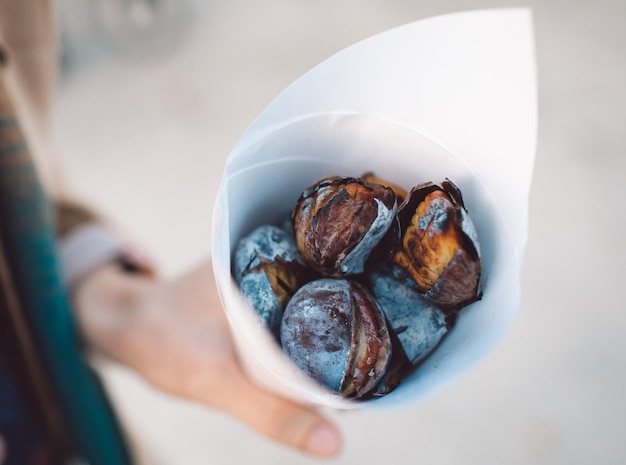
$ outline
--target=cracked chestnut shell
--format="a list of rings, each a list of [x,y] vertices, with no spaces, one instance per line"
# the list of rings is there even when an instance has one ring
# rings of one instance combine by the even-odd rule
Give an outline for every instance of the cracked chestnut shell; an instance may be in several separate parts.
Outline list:
[[[398,212],[402,240],[392,258],[392,267],[395,275],[403,281],[415,287],[425,298],[447,310],[457,310],[474,301],[480,299],[479,283],[482,269],[479,246],[475,228],[464,206],[461,193],[458,187],[448,179],[440,186],[429,182],[421,184],[413,188]]]
[[[234,268],[233,273],[240,290],[247,301],[257,312],[262,322],[267,325],[274,335],[278,338],[283,311],[291,297],[308,278],[308,274],[305,263],[298,250],[293,239],[283,229],[270,225],[264,225],[257,228],[238,242],[233,259]]]
[[[400,237],[400,229],[398,219],[396,215],[386,234],[375,247],[369,257],[367,262],[374,265],[382,263],[388,263],[392,257],[399,243]],[[396,198],[396,202],[398,206],[402,204],[408,195],[406,190],[399,186],[377,176],[372,172],[367,172],[360,177],[367,182],[379,184],[393,190]]]
[[[362,273],[369,255],[388,230],[394,221],[396,210],[396,201],[394,192],[389,188],[357,178],[333,176],[321,180],[308,187],[300,196],[292,213],[292,222],[297,245],[305,260],[312,268],[325,276],[334,277],[343,277],[350,274]]]
[[[369,393],[383,377],[391,356],[391,341],[385,318],[369,292],[365,287],[351,280],[323,278],[306,284],[293,296],[285,310],[281,327],[281,340],[284,352],[309,376],[330,390],[347,397],[361,398]]]

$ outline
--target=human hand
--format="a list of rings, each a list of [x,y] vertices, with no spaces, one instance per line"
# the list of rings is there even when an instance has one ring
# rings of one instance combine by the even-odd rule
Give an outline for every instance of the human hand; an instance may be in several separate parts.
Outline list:
[[[310,407],[297,404],[265,391],[250,382],[242,371],[236,357],[227,320],[217,294],[212,268],[206,263],[178,279],[168,282],[122,273],[113,265],[103,267],[90,274],[78,285],[74,297],[77,320],[83,335],[88,342],[110,356],[129,366],[151,383],[164,391],[230,413],[267,437],[317,457],[331,457],[337,455],[341,447],[341,437],[336,427]]]

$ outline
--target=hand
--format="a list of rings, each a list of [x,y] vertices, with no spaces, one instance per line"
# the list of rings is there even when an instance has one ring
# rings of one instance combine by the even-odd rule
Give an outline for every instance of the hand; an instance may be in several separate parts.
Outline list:
[[[207,263],[173,282],[162,282],[149,278],[124,274],[113,265],[102,268],[89,275],[78,287],[74,298],[78,323],[86,340],[92,345],[132,368],[155,386],[171,394],[193,400],[232,414],[265,436],[317,457],[331,457],[337,455],[341,447],[341,438],[336,428],[313,409],[284,399],[262,390],[250,382],[241,370],[235,354],[228,324],[217,294],[211,265]]]

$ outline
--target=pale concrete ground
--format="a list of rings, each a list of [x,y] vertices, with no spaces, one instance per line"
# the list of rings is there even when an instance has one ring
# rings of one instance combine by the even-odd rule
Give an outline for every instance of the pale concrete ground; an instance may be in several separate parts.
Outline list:
[[[347,448],[336,464],[377,463],[414,464],[626,464],[626,314],[623,301],[626,224],[624,202],[626,94],[625,30],[626,1],[537,0],[529,3],[535,12],[540,78],[540,128],[538,152],[531,197],[530,234],[523,277],[523,301],[517,321],[503,343],[466,376],[425,402],[390,414],[364,412],[334,415],[345,431]],[[57,144],[71,178],[82,193],[103,208],[151,252],[168,275],[175,275],[208,254],[212,204],[225,158],[246,126],[291,81],[331,54],[363,38],[400,24],[441,13],[483,7],[520,5],[512,1],[319,0],[315,2],[238,0],[226,1],[202,2],[185,42],[163,54],[141,62],[115,57],[96,61],[71,73],[63,84],[59,102]],[[162,396],[121,368],[108,366],[102,371],[120,414],[139,446],[157,460],[144,462],[177,465],[248,463],[261,464],[306,464],[315,462],[263,439],[226,416]]]

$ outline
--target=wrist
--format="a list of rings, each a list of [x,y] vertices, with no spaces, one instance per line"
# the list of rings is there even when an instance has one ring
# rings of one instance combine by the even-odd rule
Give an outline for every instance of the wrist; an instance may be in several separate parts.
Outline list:
[[[88,348],[95,348],[118,359],[123,355],[121,350],[129,332],[128,326],[139,312],[150,286],[149,278],[154,275],[152,266],[117,234],[87,208],[74,202],[63,200],[54,203],[57,232],[59,237],[58,246],[60,261],[60,269],[80,335]]]
[[[124,272],[148,275],[154,275],[154,270],[150,263],[142,255],[125,243],[105,225],[96,221],[90,221],[85,223],[78,225],[62,235],[59,241],[59,247],[62,275],[67,288],[71,292],[76,285],[91,272],[103,265],[116,262]]]
[[[131,353],[132,339],[140,326],[139,321],[143,316],[157,284],[153,278],[144,275],[128,274],[118,263],[112,262],[101,266],[93,270],[76,284],[71,295],[74,317],[86,348],[95,350],[127,364]]]

